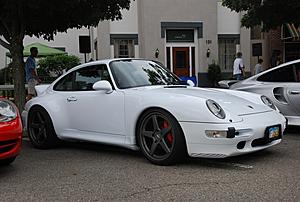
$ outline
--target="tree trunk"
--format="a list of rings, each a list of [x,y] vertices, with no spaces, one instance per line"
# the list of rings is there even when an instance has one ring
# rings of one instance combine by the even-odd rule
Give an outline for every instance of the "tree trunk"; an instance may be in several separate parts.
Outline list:
[[[23,50],[24,49],[23,44],[23,38],[12,39],[11,47],[12,63],[14,79],[14,97],[15,103],[21,113],[23,111],[25,104],[26,95],[25,94],[25,80],[24,76],[25,74],[24,69]]]

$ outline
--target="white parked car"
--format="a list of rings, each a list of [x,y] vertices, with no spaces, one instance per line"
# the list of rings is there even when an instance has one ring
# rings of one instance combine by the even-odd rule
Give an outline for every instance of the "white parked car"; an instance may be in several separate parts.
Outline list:
[[[300,126],[300,60],[296,60],[291,62],[286,63],[260,73],[249,78],[234,84],[230,86],[230,89],[251,92],[261,94],[267,96],[276,106],[280,111],[288,120],[288,125],[293,125]]]
[[[72,69],[51,84],[36,87],[38,96],[27,103],[22,114],[31,143],[37,148],[45,149],[55,146],[59,140],[77,140],[103,143],[116,145],[136,150],[140,149],[150,162],[161,165],[169,165],[177,162],[187,155],[194,157],[222,158],[261,150],[277,144],[281,142],[283,132],[286,127],[286,120],[269,100],[260,95],[244,92],[216,89],[204,89],[185,85],[172,73],[154,61],[133,59],[113,59],[93,62],[81,65]]]

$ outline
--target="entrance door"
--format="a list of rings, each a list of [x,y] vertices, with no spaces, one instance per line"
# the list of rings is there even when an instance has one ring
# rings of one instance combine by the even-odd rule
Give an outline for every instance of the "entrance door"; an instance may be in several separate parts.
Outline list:
[[[189,70],[190,66],[189,57],[189,47],[177,47],[173,48],[173,72],[178,76],[189,76]]]

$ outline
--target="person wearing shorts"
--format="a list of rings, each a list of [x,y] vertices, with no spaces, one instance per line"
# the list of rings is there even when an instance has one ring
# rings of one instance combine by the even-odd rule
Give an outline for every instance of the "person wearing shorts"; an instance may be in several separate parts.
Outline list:
[[[32,99],[33,96],[36,96],[35,86],[40,83],[38,82],[40,81],[37,74],[36,66],[36,62],[35,58],[37,57],[38,53],[38,49],[35,47],[31,47],[30,50],[31,55],[27,58],[25,65],[25,67],[26,81],[28,85],[28,94],[26,98],[27,101],[31,99]]]

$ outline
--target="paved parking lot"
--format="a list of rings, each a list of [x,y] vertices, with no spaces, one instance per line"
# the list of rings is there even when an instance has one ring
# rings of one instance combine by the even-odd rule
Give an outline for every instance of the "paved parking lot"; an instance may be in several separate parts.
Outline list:
[[[190,159],[179,165],[168,167],[163,167],[152,165],[139,153],[120,148],[102,145],[70,143],[66,144],[59,148],[48,150],[37,150],[31,147],[28,141],[24,140],[22,155],[9,167],[0,167],[0,201],[273,201],[300,201],[300,128],[292,128],[285,137],[284,141],[279,145],[264,151],[244,156],[218,160],[210,159]]]

